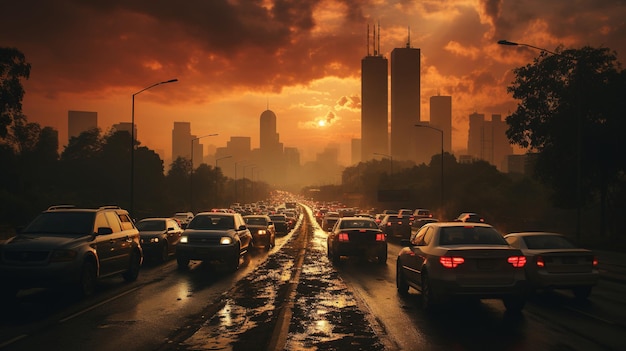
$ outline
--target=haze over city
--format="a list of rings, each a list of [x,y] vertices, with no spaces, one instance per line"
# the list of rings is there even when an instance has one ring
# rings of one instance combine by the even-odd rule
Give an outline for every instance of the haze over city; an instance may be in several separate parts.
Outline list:
[[[389,59],[391,50],[405,46],[410,37],[410,46],[421,50],[421,115],[423,120],[429,119],[429,97],[440,94],[452,96],[453,151],[460,152],[467,147],[468,116],[474,112],[506,116],[516,108],[517,102],[505,90],[513,79],[512,69],[532,62],[540,51],[525,47],[506,47],[496,44],[501,38],[554,51],[558,48],[607,47],[617,52],[618,60],[623,62],[626,51],[626,5],[619,0],[498,1],[189,1],[182,3],[129,3],[125,1],[90,3],[67,0],[51,2],[25,0],[3,3],[0,15],[0,45],[19,49],[32,66],[30,79],[23,81],[25,92],[22,109],[29,121],[58,129],[60,145],[67,144],[67,110],[97,111],[99,128],[106,132],[113,124],[131,121],[131,95],[150,85],[175,78],[179,82],[158,87],[135,97],[135,117],[139,142],[171,157],[172,128],[175,121],[189,121],[194,135],[220,134],[202,143],[221,147],[233,136],[250,136],[253,148],[259,146],[259,117],[268,107],[276,114],[279,139],[285,146],[298,148],[303,162],[310,161],[330,143],[340,147],[340,164],[350,164],[350,139],[360,138],[361,100],[361,59],[368,54],[367,37],[368,27],[379,26],[380,53]]]

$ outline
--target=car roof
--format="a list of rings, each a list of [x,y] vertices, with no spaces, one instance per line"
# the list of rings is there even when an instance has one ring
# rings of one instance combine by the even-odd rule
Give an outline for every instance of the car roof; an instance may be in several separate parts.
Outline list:
[[[545,232],[537,231],[535,232],[515,232],[506,234],[505,237],[510,236],[540,236],[551,235],[558,236],[567,237],[566,235],[559,233],[549,232]]]
[[[424,227],[428,226],[435,227],[484,227],[493,228],[493,226],[489,224],[485,223],[465,222],[442,222],[436,221],[438,222],[433,222],[425,224]]]

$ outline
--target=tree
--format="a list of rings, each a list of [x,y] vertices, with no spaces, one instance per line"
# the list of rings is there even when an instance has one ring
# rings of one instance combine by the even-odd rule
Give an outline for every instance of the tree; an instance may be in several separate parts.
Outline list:
[[[25,119],[22,113],[22,101],[24,94],[24,90],[21,83],[22,78],[29,79],[31,65],[26,62],[24,54],[14,48],[6,48],[0,48],[0,139],[6,139],[9,132],[9,126],[16,121]]]
[[[626,94],[625,73],[621,69],[615,53],[606,48],[585,47],[581,49],[559,50],[554,54],[543,52],[532,63],[514,70],[515,78],[508,90],[519,103],[515,112],[505,119],[509,127],[507,135],[511,142],[537,152],[536,176],[554,189],[554,202],[563,206],[582,206],[598,198],[602,208],[602,217],[605,217],[609,189],[621,182],[620,175],[624,173],[626,163],[620,150],[626,150],[626,139],[622,134],[626,126],[626,120],[623,115],[625,105],[623,98]]]

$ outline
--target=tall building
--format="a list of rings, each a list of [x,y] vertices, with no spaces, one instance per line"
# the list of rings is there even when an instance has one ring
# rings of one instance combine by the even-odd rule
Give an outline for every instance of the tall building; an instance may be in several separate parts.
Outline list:
[[[113,124],[111,130],[113,133],[121,131],[125,131],[129,133],[130,136],[131,134],[131,129],[132,123],[130,122],[119,122],[121,123]],[[135,136],[137,136],[136,129],[136,125],[135,128]]]
[[[445,152],[452,153],[452,100],[451,96],[444,96],[438,95],[430,97],[430,125],[443,131],[443,147]]]
[[[367,56],[362,59],[361,64],[361,94],[362,98],[361,117],[361,161],[365,161],[375,158],[375,153],[388,154],[388,142],[389,138],[388,131],[388,60],[380,54],[379,42],[376,38],[376,31],[374,31],[373,41],[374,45],[373,55],[370,54],[370,50],[369,25],[368,28],[368,35]],[[378,48],[376,44],[378,41]]]
[[[506,135],[507,127],[500,114],[492,114],[490,121],[485,121],[485,114],[479,114],[475,112],[469,116],[468,154],[474,159],[479,159],[484,160],[495,166],[501,171],[506,172],[508,168],[507,163],[507,157],[513,153],[513,149]]]
[[[469,119],[468,142],[467,149],[467,154],[471,157],[475,159],[484,159],[483,139],[485,116],[486,115],[475,112],[469,115]]]
[[[283,145],[279,140],[279,135],[277,132],[277,119],[275,113],[267,108],[260,116],[260,136],[259,159],[255,160],[263,169],[263,179],[271,184],[279,184],[283,182],[285,177],[286,166],[284,160],[284,154]]]
[[[418,133],[414,125],[421,122],[420,109],[420,49],[415,48],[411,48],[410,43],[410,32],[405,48],[394,48],[391,53],[391,135],[391,154],[394,159],[401,160],[415,160],[415,157]]]
[[[172,133],[172,160],[175,160],[179,157],[190,159],[191,157],[191,140],[195,137],[191,135],[191,129],[190,122],[174,122],[174,125]]]
[[[68,141],[73,137],[77,137],[83,132],[93,129],[97,128],[97,112],[82,111],[78,111],[68,110]]]
[[[361,152],[362,154],[361,147],[361,139],[354,138],[352,139],[351,140],[351,165],[355,165],[361,162]]]

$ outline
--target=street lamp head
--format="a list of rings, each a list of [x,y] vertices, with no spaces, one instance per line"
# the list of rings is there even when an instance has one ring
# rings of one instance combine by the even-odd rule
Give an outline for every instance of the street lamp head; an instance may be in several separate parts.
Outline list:
[[[162,84],[177,82],[179,80],[175,78],[176,79],[172,79],[167,81],[162,82]]]
[[[518,43],[509,41],[504,39],[500,40],[497,43],[501,45],[515,46],[519,45]]]

